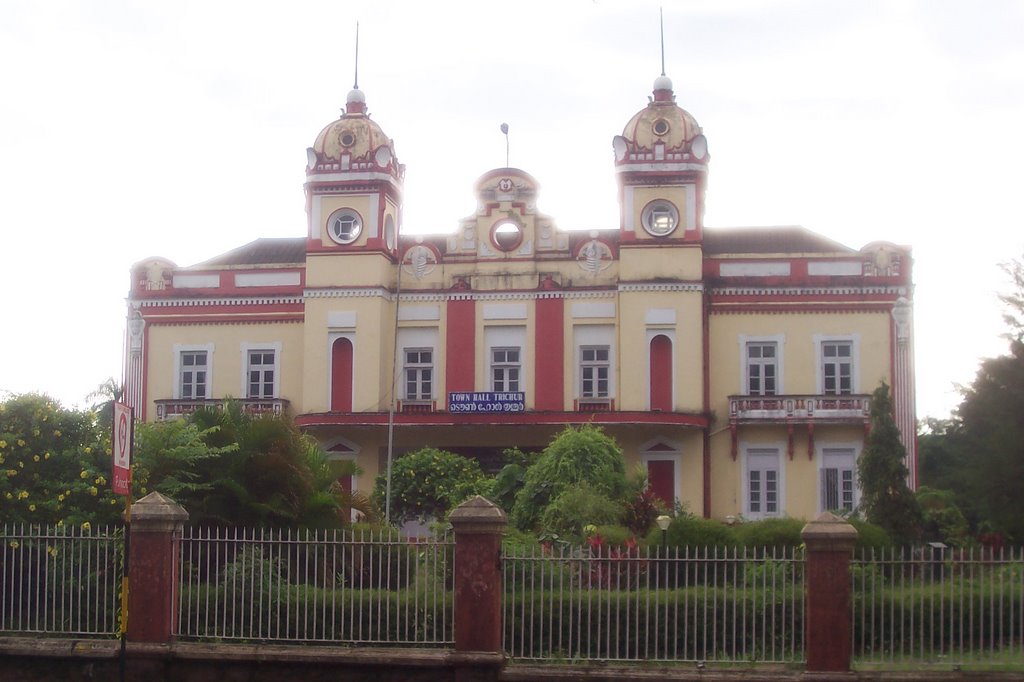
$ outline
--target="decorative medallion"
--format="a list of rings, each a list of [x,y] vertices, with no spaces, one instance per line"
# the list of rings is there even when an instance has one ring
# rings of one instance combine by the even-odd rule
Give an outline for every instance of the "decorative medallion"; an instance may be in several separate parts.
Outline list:
[[[577,256],[577,262],[581,269],[585,271],[589,276],[594,277],[604,270],[609,267],[613,259],[613,255],[609,246],[600,240],[592,239],[581,247]]]
[[[415,245],[406,252],[402,265],[404,272],[411,275],[417,279],[421,279],[433,272],[437,264],[437,260],[433,251],[428,247],[421,245]]]

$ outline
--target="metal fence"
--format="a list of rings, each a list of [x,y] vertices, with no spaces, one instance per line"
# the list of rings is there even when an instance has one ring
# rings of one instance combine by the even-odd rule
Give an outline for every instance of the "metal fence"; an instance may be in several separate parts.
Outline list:
[[[518,547],[507,545],[504,549],[504,648],[511,658],[525,660],[796,662],[804,660],[804,561],[799,549],[746,550],[733,548],[673,548],[663,554],[635,549]]]
[[[185,529],[181,545],[181,588],[177,636],[194,639],[212,638],[234,640],[324,642],[383,645],[446,646],[453,642],[452,588],[451,575],[454,546],[452,541],[410,541],[393,532]]]
[[[88,528],[21,525],[3,525],[0,529],[0,632],[92,636],[114,636],[118,630],[120,588],[124,562],[123,527]]]
[[[927,547],[920,549],[861,554],[852,561],[854,656],[856,664],[893,668],[905,663],[962,666],[1024,666],[1024,549],[997,550],[974,548],[965,550]]]

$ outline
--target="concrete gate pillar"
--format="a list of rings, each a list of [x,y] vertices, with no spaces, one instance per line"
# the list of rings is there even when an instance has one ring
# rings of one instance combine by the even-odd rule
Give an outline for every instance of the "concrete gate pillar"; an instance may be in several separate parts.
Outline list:
[[[856,529],[841,518],[829,512],[824,512],[800,531],[807,551],[805,586],[805,626],[807,665],[807,672],[849,672],[852,653],[852,618],[851,585],[849,566],[857,535]]]
[[[183,524],[189,515],[179,504],[155,491],[135,502],[131,509],[129,532],[128,580],[129,584],[127,638],[131,642],[169,643],[172,639],[177,622],[179,586],[179,543]]]

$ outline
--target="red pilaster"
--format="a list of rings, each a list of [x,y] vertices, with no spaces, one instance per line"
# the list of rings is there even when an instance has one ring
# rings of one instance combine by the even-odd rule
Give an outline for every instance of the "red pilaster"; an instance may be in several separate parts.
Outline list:
[[[849,672],[852,653],[852,621],[851,586],[849,566],[853,548],[856,542],[857,532],[855,528],[830,512],[825,512],[802,529],[801,536],[806,546],[805,611],[807,672]]]
[[[535,378],[535,396],[534,405],[536,410],[559,411],[564,410],[564,303],[561,297],[555,298],[540,298],[536,301]]]
[[[447,392],[471,391],[475,389],[474,371],[475,363],[475,301],[467,299],[449,299],[447,307],[446,352],[446,377],[445,386]]]
[[[505,513],[498,507],[480,496],[475,496],[455,509],[450,516],[455,536],[454,593],[454,628],[455,650],[459,652],[500,652],[502,644],[502,610],[501,537],[507,522]]]
[[[179,577],[179,541],[183,524],[188,517],[187,512],[173,501],[154,491],[134,504],[131,511],[128,568],[129,587],[127,640],[135,642],[168,643],[173,639],[178,611]]]

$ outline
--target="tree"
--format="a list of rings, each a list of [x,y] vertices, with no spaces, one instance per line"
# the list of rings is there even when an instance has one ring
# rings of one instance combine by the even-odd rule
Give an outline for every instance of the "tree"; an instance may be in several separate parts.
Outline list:
[[[11,397],[0,403],[0,522],[65,525],[118,523],[123,506],[122,499],[113,495],[108,482],[110,466],[110,426],[96,423],[91,412],[66,408],[53,399],[41,394],[24,394]]]
[[[524,487],[517,493],[511,516],[514,525],[523,530],[535,530],[539,525],[545,509],[568,490],[586,484],[591,492],[613,501],[620,500],[627,489],[627,483],[623,453],[614,440],[605,434],[599,427],[584,425],[577,429],[568,427],[551,442],[532,466],[526,471]]]
[[[443,519],[450,510],[474,494],[484,493],[488,482],[477,461],[451,452],[428,447],[401,456],[393,463],[391,482],[391,520],[401,523],[415,519],[422,521]],[[376,480],[373,499],[380,508],[384,507],[386,495],[386,473],[381,473]]]
[[[900,441],[898,428],[894,421],[888,385],[883,382],[872,394],[870,414],[871,430],[858,462],[858,473],[861,489],[861,505],[868,521],[881,527],[899,544],[910,544],[919,537],[921,524],[921,513],[916,500],[907,484],[906,449]]]

